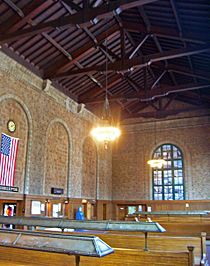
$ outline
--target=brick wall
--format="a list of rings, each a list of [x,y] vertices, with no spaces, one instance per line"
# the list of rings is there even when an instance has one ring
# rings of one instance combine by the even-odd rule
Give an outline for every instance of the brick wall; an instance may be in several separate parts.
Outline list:
[[[96,189],[97,181],[97,151],[96,146],[92,139],[88,138],[84,141],[83,145],[83,149],[82,158],[83,162],[82,167],[83,172],[82,173],[82,197],[85,198],[95,199],[96,197],[96,193],[97,187]]]
[[[171,143],[176,145],[183,151],[185,168],[186,199],[210,199],[210,191],[208,187],[210,180],[210,166],[209,162],[210,156],[210,130],[209,116],[195,114],[191,117],[187,118],[174,117],[173,119],[157,122],[157,137],[155,146],[154,122],[143,121],[122,126],[122,135],[114,147],[112,157],[112,150],[105,151],[102,145],[96,145],[88,138],[90,129],[96,118],[85,109],[79,113],[80,106],[70,99],[50,86],[45,87],[43,81],[0,52],[0,131],[9,134],[7,127],[7,120],[12,119],[17,123],[17,129],[13,136],[20,138],[15,183],[21,190],[16,196],[19,200],[23,194],[32,195],[33,199],[38,195],[50,196],[50,187],[64,187],[64,195],[73,199],[86,197],[99,199],[108,204],[106,200],[143,200],[151,199],[152,192],[151,181],[151,172],[146,162],[151,156],[156,146],[165,143]],[[10,193],[0,192],[0,197],[10,197]],[[81,202],[77,202],[78,207]],[[102,217],[102,209],[100,216]]]
[[[0,114],[1,119],[0,120],[0,132],[3,132],[14,137],[18,137],[20,140],[18,148],[18,159],[16,163],[16,173],[15,173],[17,178],[15,178],[14,186],[19,187],[21,193],[23,193],[24,183],[24,179],[26,167],[25,161],[26,157],[26,153],[28,140],[28,124],[26,114],[22,111],[22,107],[21,106],[16,100],[11,98],[6,98],[8,99],[2,99],[1,103]],[[14,133],[10,134],[7,128],[7,123],[9,119],[11,119],[15,121],[18,121],[18,125],[19,125]]]
[[[65,128],[62,124],[58,122],[53,122],[55,123],[51,124],[47,131],[47,136],[45,146],[45,153],[44,162],[45,160],[44,169],[44,189],[43,194],[47,195],[51,194],[51,187],[58,188],[64,188],[64,195],[67,196],[68,178],[68,167],[70,162],[69,153],[70,146],[69,145],[69,141],[68,134]]]
[[[82,187],[83,181],[83,166],[92,160],[95,165],[90,170],[96,168],[96,153],[104,153],[103,148],[99,145],[98,147],[94,146],[94,155],[84,159],[87,151],[83,152],[83,142],[89,135],[90,130],[96,119],[88,110],[84,109],[79,112],[81,106],[76,103],[60,92],[56,91],[51,85],[47,86],[42,80],[23,67],[18,64],[2,53],[0,53],[0,131],[9,134],[7,127],[7,123],[9,119],[13,119],[16,123],[17,128],[16,132],[10,135],[20,138],[20,143],[17,161],[17,169],[15,179],[15,186],[18,186],[20,190],[19,194],[36,195],[50,195],[50,191],[51,187],[57,187],[64,188],[64,193],[63,197],[67,196],[71,198],[81,198],[83,195]],[[106,200],[111,198],[111,181],[111,152],[108,152],[105,159],[98,157],[98,162],[101,166],[97,173],[97,179],[106,180],[106,193],[99,191],[104,188],[98,185],[98,196]],[[85,196],[95,197],[95,192],[92,183],[85,187]],[[0,197],[3,198],[6,193],[0,191]],[[91,178],[88,171],[87,176],[89,182]],[[87,148],[88,154],[93,152]],[[96,173],[89,173],[94,176]],[[15,198],[18,194],[13,194]]]
[[[155,142],[155,137],[154,122],[150,122],[146,121],[139,123],[127,125],[122,128],[123,133],[113,151],[113,199],[118,200],[129,200],[152,199],[151,170],[147,164],[147,160],[151,158],[152,154],[156,147],[164,143],[170,143],[176,145],[183,151],[186,195],[186,199],[210,199],[210,191],[209,187],[210,181],[210,121],[208,115],[199,116],[195,115],[192,117],[179,119],[178,117],[168,120],[156,122],[156,145]]]

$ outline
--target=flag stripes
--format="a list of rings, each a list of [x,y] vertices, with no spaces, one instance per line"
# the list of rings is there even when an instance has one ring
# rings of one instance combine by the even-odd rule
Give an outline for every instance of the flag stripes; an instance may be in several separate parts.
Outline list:
[[[14,186],[14,177],[15,173],[16,161],[18,146],[19,140],[20,139],[11,137],[3,133],[2,134],[1,144],[0,163],[0,185],[10,186]]]

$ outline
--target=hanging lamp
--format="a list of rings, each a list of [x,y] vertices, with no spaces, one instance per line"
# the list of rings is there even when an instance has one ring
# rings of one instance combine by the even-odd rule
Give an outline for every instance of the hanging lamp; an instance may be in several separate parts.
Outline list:
[[[166,163],[166,161],[162,158],[159,156],[157,157],[147,161],[147,164],[151,165],[149,166],[155,169],[159,169],[163,167]],[[156,120],[155,122],[155,148],[156,146]]]
[[[91,130],[91,134],[93,138],[100,142],[104,142],[104,148],[107,149],[108,149],[108,143],[116,140],[120,135],[121,134],[120,129],[112,124],[112,120],[110,107],[108,99],[107,85],[108,77],[108,66],[107,47],[107,38],[106,41],[106,71],[105,90],[105,99],[103,107],[103,115],[102,115],[100,123],[95,127]]]
[[[162,168],[164,164],[165,166],[166,162],[163,158],[162,159],[159,155],[157,158],[154,158],[147,161],[147,164],[149,164],[151,168],[158,169]],[[147,88],[147,67],[146,65],[144,78],[145,82],[145,91]],[[154,124],[155,140],[155,146],[156,148],[156,121],[154,122],[155,124]]]
[[[155,168],[159,168],[159,169],[163,167],[163,165],[167,162],[163,159],[159,158],[155,159],[152,159],[147,162],[150,166],[150,167]]]

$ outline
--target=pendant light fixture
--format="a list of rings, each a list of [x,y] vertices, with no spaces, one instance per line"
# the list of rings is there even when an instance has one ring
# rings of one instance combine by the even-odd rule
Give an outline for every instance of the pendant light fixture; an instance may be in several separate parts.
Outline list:
[[[151,165],[149,166],[155,169],[159,169],[163,167],[164,164],[166,164],[166,161],[159,156],[157,157],[147,161],[147,164]],[[145,90],[147,90],[147,65],[145,68],[145,73],[144,77],[145,83]],[[156,141],[156,120],[154,123],[155,142],[155,148],[157,144]]]
[[[159,156],[157,157],[152,159],[147,161],[147,162],[150,166],[151,167],[156,169],[160,168],[159,169],[163,167],[164,164],[166,164],[166,161]],[[155,122],[155,148],[156,146],[156,120]]]
[[[163,165],[167,162],[163,159],[160,158],[156,159],[152,159],[147,162],[150,166],[150,167],[155,168],[159,168],[159,169],[163,167]]]
[[[108,99],[108,93],[107,89],[108,79],[108,66],[107,47],[107,38],[106,41],[106,66],[105,92],[105,99],[103,108],[103,112],[100,123],[96,127],[91,130],[91,134],[93,138],[100,142],[104,142],[104,148],[107,149],[108,149],[108,143],[116,140],[120,135],[121,134],[120,129],[112,124],[112,120],[110,107]]]

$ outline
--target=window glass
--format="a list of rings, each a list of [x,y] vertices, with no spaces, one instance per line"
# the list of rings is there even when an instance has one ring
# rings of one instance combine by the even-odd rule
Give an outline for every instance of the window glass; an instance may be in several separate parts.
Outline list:
[[[183,158],[181,150],[177,147],[171,144],[165,144],[160,146],[154,151],[153,155],[153,159],[158,158],[163,158],[166,162],[162,169],[152,169],[153,187],[153,200],[181,200],[185,199],[184,194],[184,183]]]
[[[172,164],[171,160],[167,160],[166,159],[166,158],[163,159],[166,160],[166,162],[166,164],[164,164],[164,168],[166,169],[170,169]]]

